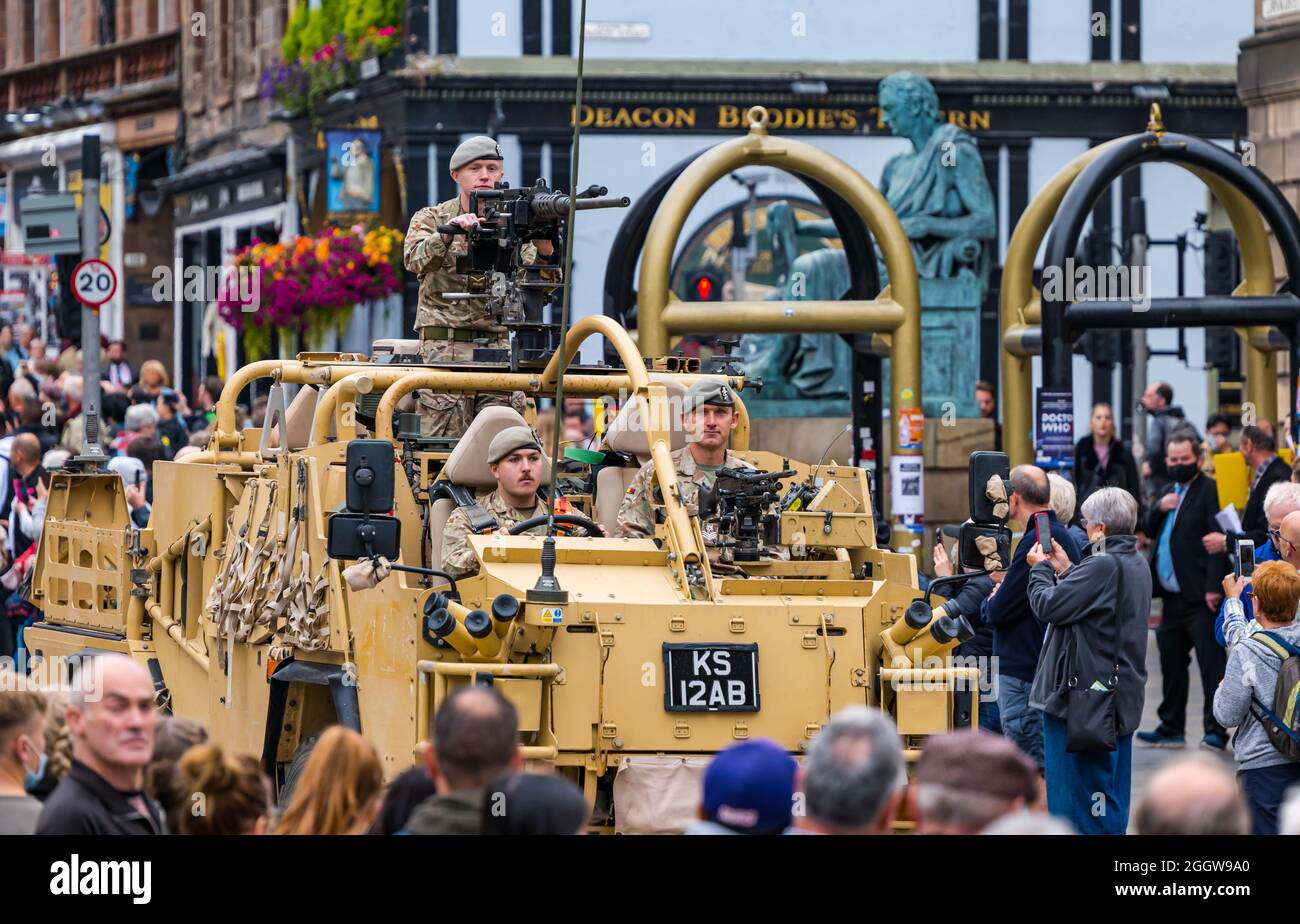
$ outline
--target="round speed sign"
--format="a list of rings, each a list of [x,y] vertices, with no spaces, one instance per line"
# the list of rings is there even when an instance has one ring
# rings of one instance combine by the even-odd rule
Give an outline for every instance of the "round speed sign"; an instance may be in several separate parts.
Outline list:
[[[115,293],[117,286],[116,274],[110,265],[99,259],[88,259],[78,264],[73,272],[72,283],[72,290],[75,297],[84,304],[97,307],[109,301]]]

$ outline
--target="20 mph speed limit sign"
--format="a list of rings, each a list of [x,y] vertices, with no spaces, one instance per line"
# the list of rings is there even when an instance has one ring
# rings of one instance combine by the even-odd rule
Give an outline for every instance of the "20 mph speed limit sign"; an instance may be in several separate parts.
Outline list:
[[[97,308],[111,299],[115,293],[117,286],[116,274],[110,265],[99,259],[88,259],[78,264],[73,272],[72,289],[74,296],[85,305]]]

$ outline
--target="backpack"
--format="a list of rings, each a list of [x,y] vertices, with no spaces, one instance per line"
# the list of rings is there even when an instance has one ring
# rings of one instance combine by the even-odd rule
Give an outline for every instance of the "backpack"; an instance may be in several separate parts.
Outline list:
[[[1260,631],[1250,636],[1278,655],[1280,661],[1271,709],[1255,698],[1251,714],[1263,725],[1273,746],[1282,754],[1292,760],[1300,760],[1300,650],[1272,632]]]

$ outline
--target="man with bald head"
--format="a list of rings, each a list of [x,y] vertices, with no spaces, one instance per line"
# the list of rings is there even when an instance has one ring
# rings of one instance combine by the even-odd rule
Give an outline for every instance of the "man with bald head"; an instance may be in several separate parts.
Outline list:
[[[1246,835],[1250,829],[1249,814],[1233,775],[1221,762],[1209,757],[1196,756],[1175,761],[1167,765],[1152,778],[1136,810],[1135,825],[1138,835]]]
[[[443,701],[433,720],[431,729],[432,747],[426,751],[426,762],[437,793],[419,805],[412,814],[405,830],[411,834],[478,834],[481,826],[483,804],[488,786],[502,774],[522,767],[517,711],[514,706],[492,687],[484,685],[466,685],[457,689]]]
[[[1029,550],[1037,541],[1032,522],[1035,513],[1044,512],[1048,515],[1052,539],[1064,549],[1071,562],[1076,564],[1081,558],[1081,551],[1074,537],[1050,508],[1050,485],[1045,472],[1034,465],[1020,465],[1011,470],[1010,517],[1021,525],[1024,532],[1015,550],[1010,567],[983,606],[982,617],[993,626],[993,655],[998,667],[996,682],[998,705],[1004,734],[1017,744],[1041,768],[1044,763],[1041,712],[1028,704],[1046,627],[1033,616],[1029,603],[1028,586],[1030,568],[1027,558]]]
[[[154,744],[156,715],[154,683],[145,667],[124,654],[101,654],[83,659],[74,682],[76,686],[65,716],[73,741],[73,761],[70,771],[48,797],[37,825],[37,834],[167,834],[162,808],[142,791],[144,769],[150,761]]]

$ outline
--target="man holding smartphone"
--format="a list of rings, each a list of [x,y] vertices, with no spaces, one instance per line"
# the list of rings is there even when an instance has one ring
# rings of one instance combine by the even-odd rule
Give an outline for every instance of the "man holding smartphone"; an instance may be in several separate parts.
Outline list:
[[[1011,470],[1010,517],[1024,527],[1024,533],[1013,554],[1011,564],[1001,582],[984,604],[982,615],[993,627],[993,654],[996,666],[997,697],[1003,732],[1042,768],[1044,761],[1041,711],[1029,706],[1029,697],[1043,643],[1044,627],[1031,613],[1028,592],[1029,575],[1028,552],[1040,542],[1035,526],[1035,515],[1041,514],[1047,525],[1046,532],[1065,552],[1072,564],[1080,561],[1082,552],[1064,524],[1059,522],[1050,507],[1050,486],[1046,473],[1034,465],[1020,465]]]

